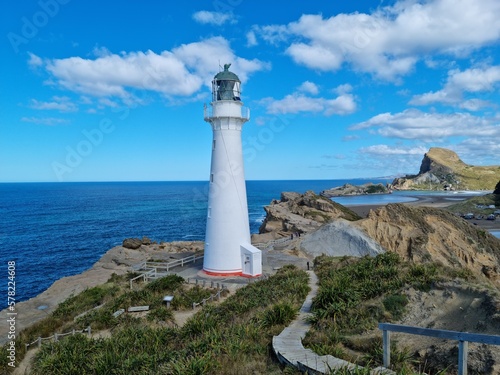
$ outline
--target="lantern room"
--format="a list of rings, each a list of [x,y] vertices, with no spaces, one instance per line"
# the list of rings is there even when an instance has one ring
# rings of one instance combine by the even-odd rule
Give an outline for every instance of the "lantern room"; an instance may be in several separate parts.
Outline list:
[[[241,100],[241,82],[236,74],[229,71],[230,64],[224,64],[224,71],[220,72],[216,74],[212,83],[212,100],[213,102],[222,100],[239,101]]]

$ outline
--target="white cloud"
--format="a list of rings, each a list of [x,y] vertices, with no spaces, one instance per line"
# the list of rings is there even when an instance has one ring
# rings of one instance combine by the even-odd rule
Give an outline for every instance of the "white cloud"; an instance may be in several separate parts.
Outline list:
[[[353,88],[350,84],[344,84],[340,85],[333,90],[333,92],[337,93],[339,95],[346,94],[352,92]]]
[[[178,96],[184,97],[194,95],[204,84],[209,85],[213,77],[218,71],[218,66],[214,62],[214,55],[222,62],[232,62],[232,69],[244,83],[253,72],[269,68],[269,65],[257,59],[249,60],[236,56],[231,49],[227,40],[221,37],[214,37],[199,42],[184,44],[169,51],[164,51],[158,54],[152,51],[140,52],[132,52],[117,54],[108,53],[93,59],[86,59],[79,57],[72,57],[61,59],[53,59],[46,62],[45,68],[51,76],[51,80],[66,89],[90,96],[111,97],[119,97],[125,102],[137,103],[139,101],[134,95],[134,90],[143,90],[161,93],[167,97]]]
[[[246,33],[247,43],[247,47],[252,47],[258,45],[258,42],[254,31],[250,31]]]
[[[30,52],[28,52],[29,56],[28,65],[30,68],[37,68],[42,66],[43,64],[43,60],[38,56]]]
[[[386,156],[389,155],[419,155],[423,156],[428,150],[427,148],[422,146],[412,147],[390,146],[381,144],[379,145],[374,145],[366,147],[360,149],[360,152],[365,154]]]
[[[334,99],[326,100],[326,106],[325,115],[331,115],[336,114],[341,115],[345,115],[353,113],[357,108],[355,100],[353,95],[349,94],[341,95]]]
[[[69,98],[64,96],[62,97],[54,96],[51,101],[47,102],[39,101],[35,99],[31,99],[29,107],[33,109],[40,110],[57,110],[61,112],[74,112],[78,110],[78,107],[72,102],[71,102]]]
[[[399,113],[394,114],[388,113],[379,114],[364,122],[356,124],[350,127],[350,130],[358,130],[371,129],[377,134],[390,138],[411,139],[438,142],[444,142],[446,138],[450,137],[459,136],[470,137],[468,136],[500,138],[500,125],[490,120],[483,118],[473,116],[467,113],[454,113],[450,114],[428,113],[413,109],[409,109]]]
[[[254,28],[255,32],[264,40],[274,44],[284,41],[292,40],[285,51],[296,63],[322,71],[336,71],[345,63],[350,64],[354,70],[370,73],[381,79],[396,81],[413,69],[417,61],[428,59],[430,52],[457,57],[465,57],[472,51],[483,46],[498,42],[500,33],[500,3],[496,0],[429,0],[425,1],[409,0],[400,0],[392,6],[382,7],[369,14],[358,13],[340,14],[327,18],[320,15],[302,15],[298,21],[283,25],[273,25]]]
[[[112,55],[111,51],[105,47],[99,46],[95,46],[92,51],[92,54],[96,57],[103,57]]]
[[[232,14],[212,11],[198,11],[193,14],[193,19],[197,22],[203,24],[210,24],[219,26],[227,22],[233,23],[237,22]]]
[[[462,142],[454,146],[454,149],[466,163],[474,165],[498,165],[498,156],[500,153],[500,144],[496,138],[489,138],[471,137],[466,139]]]
[[[475,98],[469,99],[464,99],[464,94],[474,93],[475,94],[483,92],[492,92],[500,81],[500,66],[488,66],[490,67],[473,68],[462,71],[458,70],[452,70],[448,72],[447,80],[442,89],[438,91],[425,93],[420,95],[416,95],[408,102],[413,105],[426,105],[438,103],[455,106],[461,108],[471,111],[476,111],[484,107],[493,105],[486,101]]]
[[[253,26],[252,30],[257,34],[265,41],[271,44],[276,45],[281,42],[283,42],[287,40],[291,34],[287,26],[285,25],[265,25],[263,26]]]
[[[333,99],[318,98],[306,96],[300,93],[294,93],[284,97],[283,99],[277,100],[273,98],[266,98],[261,101],[267,106],[267,112],[273,114],[281,114],[305,112],[322,113],[327,116],[336,114],[339,115],[344,115],[352,113],[356,110],[356,104],[353,95],[349,94],[341,95]]]
[[[316,95],[319,93],[319,89],[317,85],[312,82],[308,81],[304,81],[298,88],[298,92],[299,91],[307,93],[314,95]]]
[[[108,98],[100,98],[98,102],[99,102],[100,106],[105,107],[107,107],[116,108],[120,106],[116,101],[111,100]]]
[[[53,126],[57,125],[61,125],[69,123],[70,122],[66,119],[56,118],[48,117],[50,118],[29,117],[23,117],[22,116],[21,121],[30,123],[34,123],[40,125]]]

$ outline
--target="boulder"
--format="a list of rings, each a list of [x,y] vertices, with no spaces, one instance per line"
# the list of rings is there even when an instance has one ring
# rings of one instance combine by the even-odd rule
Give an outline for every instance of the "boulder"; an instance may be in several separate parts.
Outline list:
[[[128,238],[124,240],[122,246],[129,249],[136,249],[140,248],[142,244],[142,240],[137,238]]]
[[[366,233],[355,226],[351,222],[342,219],[338,219],[321,227],[316,231],[305,236],[300,245],[302,251],[313,256],[318,256],[324,254],[330,256],[352,256],[356,257],[371,256],[375,256],[386,251],[375,241],[369,237]]]

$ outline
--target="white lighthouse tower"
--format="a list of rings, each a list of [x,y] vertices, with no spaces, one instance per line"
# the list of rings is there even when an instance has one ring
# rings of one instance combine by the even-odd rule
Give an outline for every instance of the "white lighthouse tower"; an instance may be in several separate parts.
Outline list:
[[[262,260],[261,251],[250,244],[250,233],[242,150],[241,133],[243,124],[249,120],[249,109],[244,107],[240,97],[241,83],[237,75],[229,71],[230,64],[224,64],[224,71],[217,73],[212,82],[212,101],[209,108],[205,105],[204,120],[210,123],[213,131],[211,166],[209,188],[207,221],[203,269],[206,274],[219,276],[238,275],[253,277],[262,274]]]

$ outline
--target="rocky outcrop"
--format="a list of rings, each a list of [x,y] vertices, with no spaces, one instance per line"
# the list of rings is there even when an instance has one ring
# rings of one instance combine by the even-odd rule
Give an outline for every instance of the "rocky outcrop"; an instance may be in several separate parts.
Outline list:
[[[383,184],[378,184],[369,183],[362,185],[357,185],[345,184],[342,186],[329,189],[322,191],[320,195],[328,198],[342,196],[362,195],[369,194],[381,194],[390,192]]]
[[[371,212],[367,218],[352,224],[364,230],[370,238],[376,241],[386,250],[400,254],[404,259],[418,263],[429,261],[434,261],[458,269],[468,269],[478,276],[482,275],[500,282],[499,268],[500,256],[500,241],[489,233],[472,225],[460,218],[445,210],[428,207],[415,207],[402,204],[389,204]]]
[[[342,218],[348,220],[357,220],[361,219],[357,214],[347,208],[324,197],[317,195],[313,191],[309,191],[304,194],[292,192],[282,192],[280,200],[273,200],[269,206],[263,207],[266,212],[266,217],[259,230],[261,234],[270,232],[275,233],[275,238],[280,237],[280,233],[284,232],[289,233],[306,233],[316,230],[324,224],[336,219]]]
[[[493,192],[493,194],[498,195],[500,195],[500,181],[496,184],[495,189]]]
[[[123,247],[129,249],[137,249],[141,247],[142,243],[142,242],[140,239],[136,238],[128,238],[124,240],[122,244]]]
[[[408,175],[405,177],[393,179],[392,186],[394,189],[405,190],[409,190],[413,189],[418,190],[436,189],[440,190],[444,189],[451,190],[492,190],[500,172],[500,166],[474,166],[464,163],[455,152],[442,148],[430,148],[429,152],[424,155],[418,175]]]
[[[500,282],[500,240],[486,231],[471,224],[465,220],[444,209],[403,204],[390,204],[371,211],[366,219],[362,219],[349,209],[328,199],[310,192],[302,193],[282,193],[280,200],[275,200],[265,208],[267,215],[260,229],[261,237],[255,242],[262,242],[296,233],[304,234],[288,246],[312,257],[323,254],[338,256],[348,255],[353,256],[375,255],[381,252],[388,251],[398,253],[403,259],[417,263],[434,261],[461,271],[469,270],[477,276]]]
[[[133,249],[138,249],[143,245],[147,245],[145,246],[151,245],[156,243],[151,241],[148,237],[144,236],[142,239],[136,238],[128,238],[124,240],[123,241],[122,245],[124,248]]]
[[[345,220],[340,219],[324,225],[316,231],[305,236],[300,245],[300,249],[310,255],[315,257],[324,254],[330,256],[353,256],[358,257],[367,256],[375,256],[386,251],[381,246],[364,232],[350,222]]]

